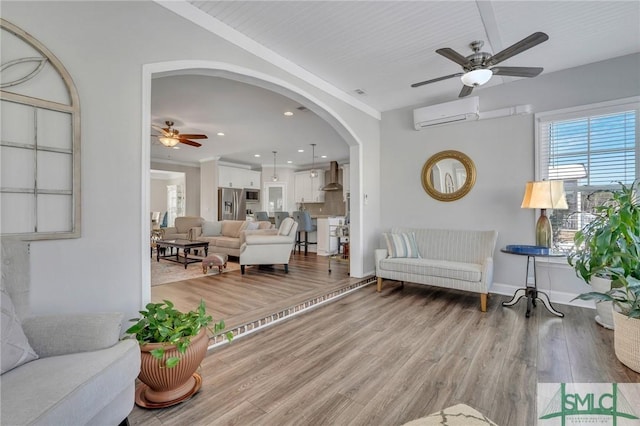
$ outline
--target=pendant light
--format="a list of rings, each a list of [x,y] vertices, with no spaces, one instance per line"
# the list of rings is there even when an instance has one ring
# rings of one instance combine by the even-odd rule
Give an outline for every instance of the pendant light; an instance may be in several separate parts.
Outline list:
[[[278,176],[276,172],[276,157],[277,151],[271,151],[273,152],[274,160],[273,172],[272,179],[273,182],[277,182],[278,180]]]
[[[318,176],[318,172],[319,171],[315,170],[315,148],[316,144],[314,143],[315,144],[311,144],[312,148],[312,168],[310,172],[310,177],[313,178],[317,178]]]

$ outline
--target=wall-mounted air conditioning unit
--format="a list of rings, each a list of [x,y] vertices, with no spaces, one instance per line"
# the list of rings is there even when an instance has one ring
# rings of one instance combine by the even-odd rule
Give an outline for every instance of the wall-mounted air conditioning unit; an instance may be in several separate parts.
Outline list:
[[[415,129],[420,130],[426,127],[443,124],[462,121],[475,120],[479,119],[479,106],[478,97],[476,96],[444,103],[416,109],[413,112]]]

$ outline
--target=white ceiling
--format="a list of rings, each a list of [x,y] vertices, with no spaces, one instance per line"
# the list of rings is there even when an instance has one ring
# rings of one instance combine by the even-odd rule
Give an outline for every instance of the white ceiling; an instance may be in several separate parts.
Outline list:
[[[455,78],[415,88],[410,87],[411,83],[460,72],[460,66],[434,52],[437,48],[450,47],[465,56],[470,54],[469,42],[482,39],[485,43],[482,50],[494,54],[536,31],[548,33],[549,40],[500,64],[504,66],[540,66],[548,73],[629,54],[640,52],[640,1],[580,1],[563,1],[188,1],[191,12],[205,13],[328,83],[356,105],[363,104],[379,112],[412,105],[427,105],[456,99],[462,84]],[[185,147],[171,153],[173,160],[186,161],[219,155],[225,160],[242,162],[255,165],[269,162],[248,157],[259,149],[263,157],[277,149],[283,160],[306,161],[295,156],[295,149],[315,141],[333,160],[348,159],[347,146],[329,126],[311,112],[297,113],[290,122],[283,121],[282,108],[299,106],[281,96],[253,86],[221,79],[209,85],[200,84],[188,78],[164,77],[153,82],[152,120],[171,118],[185,127],[176,126],[184,133],[205,132],[211,136],[200,149]],[[193,93],[193,97],[177,103],[175,96],[182,92],[181,86]],[[517,79],[494,76],[485,88]],[[167,148],[153,147],[151,157],[166,157]],[[227,134],[223,140],[214,136],[218,128]],[[224,108],[210,100],[224,97]],[[367,94],[357,95],[355,89],[362,89]],[[473,92],[481,95],[481,87]]]

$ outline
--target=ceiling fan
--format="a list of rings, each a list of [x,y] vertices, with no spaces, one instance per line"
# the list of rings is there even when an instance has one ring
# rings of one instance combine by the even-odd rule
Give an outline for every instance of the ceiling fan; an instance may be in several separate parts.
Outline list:
[[[167,127],[163,128],[159,126],[152,125],[153,128],[161,132],[163,134],[157,136],[160,143],[167,147],[173,147],[180,143],[200,148],[201,144],[189,139],[207,139],[208,137],[203,134],[180,134],[177,129],[173,128],[174,122],[169,120],[168,119],[165,123]]]
[[[474,53],[466,57],[450,48],[436,49],[437,53],[461,65],[464,71],[449,75],[412,84],[411,87],[417,87],[455,77],[460,77],[464,85],[458,97],[468,96],[474,88],[482,85],[489,81],[492,75],[498,75],[520,77],[535,77],[543,71],[543,67],[496,67],[496,65],[549,39],[548,35],[542,32],[536,32],[494,55],[480,51],[485,42],[476,40],[469,45]]]

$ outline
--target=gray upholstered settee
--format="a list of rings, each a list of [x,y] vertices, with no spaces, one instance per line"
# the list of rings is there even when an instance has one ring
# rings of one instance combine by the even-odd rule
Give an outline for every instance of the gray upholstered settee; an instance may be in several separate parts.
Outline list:
[[[401,257],[388,257],[389,249],[376,249],[375,254],[377,285],[378,292],[382,290],[383,279],[395,280],[480,293],[481,297],[481,311],[486,311],[487,295],[493,283],[493,255],[497,239],[497,231],[443,230],[439,229],[393,228],[390,234],[414,233],[419,258]]]
[[[236,257],[240,257],[241,247],[244,242],[244,235],[246,230],[250,228],[257,229],[269,229],[274,226],[268,221],[252,221],[230,220],[225,220],[217,222],[203,222],[201,226],[193,227],[190,232],[193,240],[208,242],[209,244],[208,249],[209,253],[221,253]]]
[[[5,425],[117,425],[127,418],[134,405],[135,380],[140,371],[140,351],[136,340],[120,340],[123,321],[123,313],[107,313],[43,316],[28,316],[28,290],[23,283],[16,284],[3,276],[1,295],[2,311],[2,373],[0,377],[1,405],[0,424]],[[21,314],[25,319],[20,321]]]

